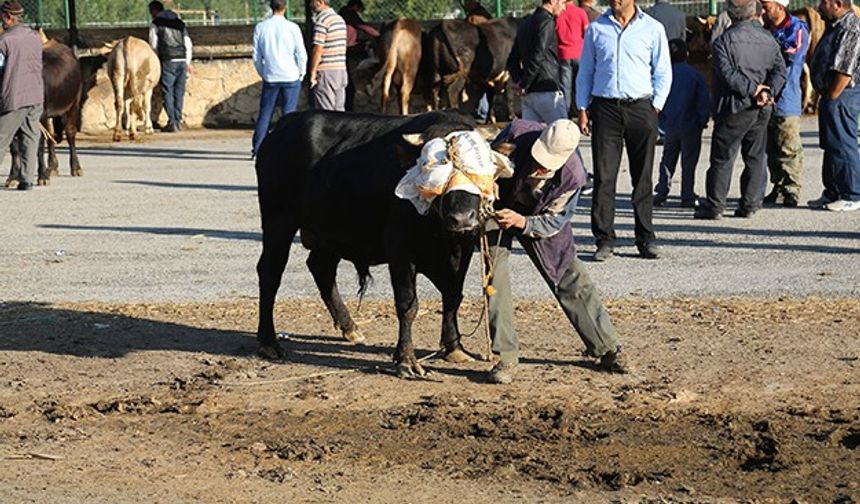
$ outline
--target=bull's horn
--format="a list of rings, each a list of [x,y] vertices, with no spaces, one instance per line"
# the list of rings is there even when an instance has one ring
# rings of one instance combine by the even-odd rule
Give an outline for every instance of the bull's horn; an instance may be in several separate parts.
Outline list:
[[[423,134],[419,133],[413,134],[403,134],[402,136],[403,140],[412,145],[417,146],[421,146],[425,143],[425,139]]]
[[[707,19],[702,18],[698,16],[696,16],[696,18],[702,25],[706,25],[708,24]]]
[[[41,27],[38,29],[38,33],[41,40],[42,44],[46,44],[48,42],[48,38],[43,29]]]

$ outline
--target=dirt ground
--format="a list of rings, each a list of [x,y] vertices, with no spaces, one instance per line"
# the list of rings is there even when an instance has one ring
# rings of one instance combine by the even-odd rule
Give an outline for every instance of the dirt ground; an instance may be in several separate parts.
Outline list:
[[[581,353],[582,346],[552,302],[529,302],[517,306],[523,358],[515,384],[500,387],[482,383],[487,362],[457,365],[430,359],[431,376],[421,381],[393,378],[389,361],[396,337],[396,319],[389,302],[365,301],[357,315],[368,342],[358,347],[339,339],[319,302],[291,301],[278,304],[277,323],[290,359],[280,364],[254,358],[256,305],[251,301],[185,304],[0,304],[0,502],[328,502],[860,502],[860,303],[857,299],[727,300],[626,300],[607,303],[635,369],[633,376],[602,375]],[[435,349],[439,332],[438,304],[425,303],[416,323],[417,343],[423,356]],[[460,316],[464,332],[476,325],[480,306],[473,300]],[[464,341],[468,349],[483,354],[487,346],[480,331]]]

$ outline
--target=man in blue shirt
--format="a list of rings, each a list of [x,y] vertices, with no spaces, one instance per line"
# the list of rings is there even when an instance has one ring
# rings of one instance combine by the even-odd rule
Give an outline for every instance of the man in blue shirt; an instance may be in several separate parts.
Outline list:
[[[270,18],[261,22],[255,27],[253,42],[253,57],[256,69],[263,80],[263,85],[260,102],[260,109],[252,142],[252,156],[256,154],[267,133],[278,99],[282,100],[281,107],[284,114],[294,111],[297,106],[307,62],[307,56],[300,28],[294,23],[285,18],[286,0],[272,0],[270,4],[273,14]]]
[[[809,29],[805,23],[787,12],[788,0],[763,0],[763,16],[766,28],[770,30],[780,47],[787,69],[786,84],[776,102],[773,114],[768,125],[767,142],[767,160],[773,189],[769,195],[764,198],[764,203],[777,204],[781,198],[783,206],[796,208],[800,196],[803,161],[803,151],[800,133],[800,121],[802,113],[802,98],[800,80],[809,44]]]
[[[579,113],[579,126],[584,134],[589,134],[589,117],[593,123],[594,190],[592,204],[591,223],[597,246],[594,259],[602,262],[612,257],[615,239],[614,223],[616,183],[621,160],[622,147],[626,145],[633,188],[632,200],[634,211],[636,245],[642,258],[654,259],[660,257],[652,220],[652,177],[659,111],[663,108],[671,88],[672,72],[667,39],[662,25],[636,7],[634,0],[610,0],[610,8],[587,28],[576,86],[576,102]]]
[[[659,181],[655,189],[654,206],[660,206],[666,201],[679,156],[681,160],[681,207],[693,208],[696,197],[694,193],[696,167],[700,156],[702,131],[706,126],[709,118],[710,97],[703,75],[686,63],[688,53],[686,43],[681,39],[669,40],[673,72],[671,90],[664,109],[660,114],[660,126],[666,133],[662,157],[659,168]]]

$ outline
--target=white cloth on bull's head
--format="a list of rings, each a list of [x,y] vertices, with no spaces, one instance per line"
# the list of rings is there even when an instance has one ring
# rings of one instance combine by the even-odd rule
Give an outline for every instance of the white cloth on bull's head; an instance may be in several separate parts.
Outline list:
[[[400,198],[411,201],[420,215],[426,215],[435,198],[453,190],[463,190],[480,196],[490,202],[496,198],[495,179],[499,177],[506,178],[513,176],[513,167],[511,161],[505,156],[492,150],[484,138],[477,131],[461,131],[452,133],[444,138],[436,138],[426,142],[416,163],[400,181],[395,190],[395,194]]]

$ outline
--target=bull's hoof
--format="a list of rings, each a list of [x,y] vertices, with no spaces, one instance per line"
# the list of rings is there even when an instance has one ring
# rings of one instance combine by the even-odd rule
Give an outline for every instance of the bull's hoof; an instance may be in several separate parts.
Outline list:
[[[79,177],[83,175],[82,169],[79,167],[75,168],[74,167],[71,171],[71,176],[75,177]]]
[[[121,142],[122,140],[122,134],[120,133],[114,133],[113,136],[113,141],[116,142]]]
[[[352,343],[360,343],[365,341],[365,337],[361,332],[357,330],[345,331],[343,333],[343,338],[348,341]]]
[[[471,355],[461,348],[459,348],[447,353],[444,357],[445,361],[452,363],[466,363],[473,362],[477,359]]]
[[[40,186],[47,186],[49,183],[49,179],[39,178],[37,181],[37,185]]]
[[[144,132],[146,135],[150,135],[154,134],[154,129],[153,127],[149,127],[145,129]]]
[[[278,343],[274,343],[272,344],[264,345],[260,345],[257,351],[258,356],[264,359],[272,361],[283,361],[286,357],[286,352],[282,349]]]
[[[396,369],[398,377],[404,379],[413,379],[426,377],[428,373],[415,359],[411,359],[411,362],[402,362],[397,364]]]
[[[17,187],[18,183],[17,179],[13,179],[9,178],[11,179],[7,179],[5,183],[5,187],[8,188],[13,189]]]

